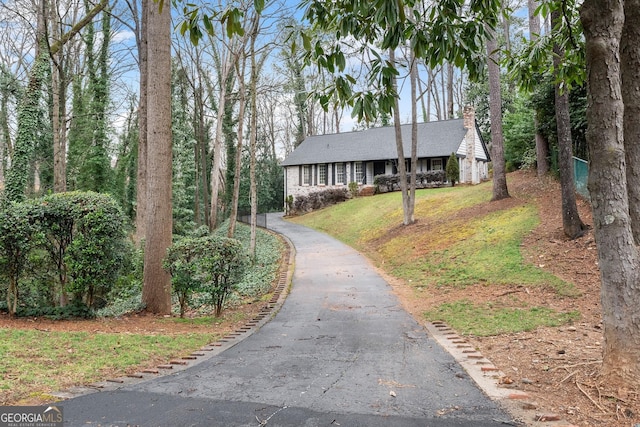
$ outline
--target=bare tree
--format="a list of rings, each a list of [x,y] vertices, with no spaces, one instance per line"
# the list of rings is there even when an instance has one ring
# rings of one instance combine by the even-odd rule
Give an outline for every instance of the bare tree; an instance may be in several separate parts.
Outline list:
[[[537,116],[534,111],[534,126],[536,130],[535,136],[536,148],[536,153],[537,173],[539,178],[544,177],[549,171],[549,145],[542,133],[538,131],[539,124]],[[538,40],[541,27],[539,15],[535,13],[538,6],[537,0],[528,0],[528,10],[529,26],[530,40],[533,41]]]
[[[569,97],[568,89],[561,86],[557,81],[554,85],[557,133],[559,154],[559,168],[562,196],[562,210],[563,228],[565,235],[572,239],[576,239],[584,234],[586,227],[579,215],[576,202],[576,192],[573,173],[573,149],[570,120]],[[558,79],[562,61],[565,55],[564,49],[555,41],[553,49],[554,76]],[[562,18],[560,10],[554,10],[551,14],[552,25],[556,26]]]
[[[506,176],[506,168],[504,156],[504,147],[502,127],[502,103],[500,79],[500,68],[498,64],[497,42],[494,30],[488,29],[490,36],[487,40],[486,44],[488,63],[488,68],[490,103],[491,137],[492,144],[491,149],[493,169],[493,195],[492,200],[499,200],[510,197],[507,187]]]

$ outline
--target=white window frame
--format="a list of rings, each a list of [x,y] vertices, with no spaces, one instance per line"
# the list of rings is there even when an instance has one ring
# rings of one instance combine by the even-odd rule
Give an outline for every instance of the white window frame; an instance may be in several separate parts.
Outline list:
[[[311,185],[311,165],[303,165],[302,170],[302,175],[303,173],[302,180],[302,184],[303,186],[307,186]]]
[[[354,166],[355,172],[354,176],[355,180],[358,184],[362,184],[364,181],[364,166],[363,162],[356,162]]]
[[[318,185],[326,186],[327,185],[327,181],[328,169],[326,164],[320,164],[318,167]]]
[[[431,159],[431,170],[443,170],[443,163],[441,158],[437,159]],[[436,169],[436,165],[438,166]]]
[[[345,164],[343,163],[337,163],[336,166],[336,180],[335,184],[344,185],[346,184],[346,178],[345,180],[346,175],[346,171]]]

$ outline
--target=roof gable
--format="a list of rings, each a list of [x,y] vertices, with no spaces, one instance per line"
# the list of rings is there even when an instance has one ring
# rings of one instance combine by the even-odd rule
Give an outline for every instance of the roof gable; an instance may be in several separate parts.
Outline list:
[[[282,166],[355,161],[368,161],[394,159],[398,158],[395,141],[395,132],[393,126],[368,129],[361,131],[325,135],[309,136],[282,162]],[[432,157],[445,157],[457,151],[466,134],[463,119],[418,123],[418,148],[417,153],[419,158]],[[405,157],[410,157],[411,151],[411,124],[401,125],[404,153]]]

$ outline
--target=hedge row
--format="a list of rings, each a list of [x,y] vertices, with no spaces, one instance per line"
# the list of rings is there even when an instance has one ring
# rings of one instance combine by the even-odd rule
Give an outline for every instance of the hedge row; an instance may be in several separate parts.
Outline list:
[[[420,188],[440,186],[446,182],[446,172],[443,170],[433,170],[429,171],[416,173],[416,187]],[[377,192],[381,193],[400,190],[400,174],[395,174],[393,175],[378,175],[374,177],[374,183]],[[410,179],[410,174],[407,174],[407,183]]]
[[[351,198],[351,194],[347,188],[330,188],[320,191],[312,192],[307,195],[302,195],[298,196],[293,200],[288,200],[288,213],[292,215],[299,215],[331,205],[345,201]]]
[[[41,306],[57,307],[72,303],[92,308],[99,299],[107,294],[115,282],[130,248],[124,229],[124,217],[117,203],[107,195],[89,192],[71,192],[54,194],[20,203],[6,203],[0,210],[0,274],[7,279],[0,287],[0,292],[5,291],[8,312],[13,315],[19,307],[19,298],[30,291],[32,300],[38,301]],[[28,278],[33,282],[36,277],[39,285],[23,289]]]

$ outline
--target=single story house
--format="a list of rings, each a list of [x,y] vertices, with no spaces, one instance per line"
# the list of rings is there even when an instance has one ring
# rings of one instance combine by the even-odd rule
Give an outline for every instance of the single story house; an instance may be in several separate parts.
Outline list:
[[[347,187],[350,182],[356,182],[360,188],[374,185],[374,176],[397,173],[397,152],[394,126],[345,133],[311,136],[307,137],[280,165],[284,167],[284,193],[285,199],[332,187]],[[467,106],[464,111],[464,118],[423,123],[418,124],[418,143],[417,148],[418,172],[444,169],[451,153],[456,153],[460,168],[459,183],[477,184],[488,178],[488,165],[490,158],[486,145],[478,131],[473,108]],[[411,124],[401,126],[405,159],[410,165],[411,145]]]

